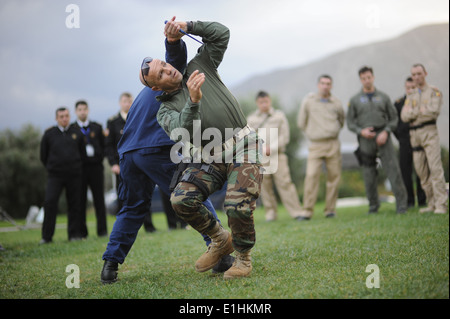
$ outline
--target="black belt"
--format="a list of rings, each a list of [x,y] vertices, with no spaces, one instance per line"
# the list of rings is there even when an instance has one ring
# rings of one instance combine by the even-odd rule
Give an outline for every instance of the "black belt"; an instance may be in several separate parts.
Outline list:
[[[409,130],[415,130],[423,127],[429,125],[436,125],[436,121],[434,120],[430,120],[432,121],[425,122],[415,126],[411,126],[410,125]]]
[[[417,146],[419,147],[412,147],[412,150],[413,152],[424,151],[424,148],[421,146]]]

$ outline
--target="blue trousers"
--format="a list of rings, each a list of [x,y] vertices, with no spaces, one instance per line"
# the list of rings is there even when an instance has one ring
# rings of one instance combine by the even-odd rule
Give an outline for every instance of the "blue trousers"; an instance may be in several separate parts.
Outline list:
[[[122,181],[119,186],[119,198],[122,202],[122,207],[116,218],[105,253],[101,259],[121,263],[123,263],[136,238],[137,234],[143,223],[145,215],[147,214],[151,205],[152,196],[156,183],[164,193],[170,196],[169,185],[176,167],[170,158],[170,147],[151,147],[125,153],[120,157],[120,173]],[[211,211],[216,219],[220,222],[211,201],[208,198],[204,203],[207,209]],[[210,238],[206,235],[202,235],[207,245],[211,242]]]

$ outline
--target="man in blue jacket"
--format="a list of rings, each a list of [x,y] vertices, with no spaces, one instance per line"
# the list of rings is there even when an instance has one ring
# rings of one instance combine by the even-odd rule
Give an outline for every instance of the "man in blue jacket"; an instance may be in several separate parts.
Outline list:
[[[118,151],[120,159],[120,169],[122,181],[119,187],[119,198],[124,204],[118,215],[110,235],[110,239],[102,258],[105,260],[101,275],[101,282],[106,283],[112,283],[117,281],[118,263],[122,264],[133,244],[151,204],[152,193],[153,193],[156,183],[164,193],[170,196],[169,185],[178,164],[171,162],[170,151],[174,144],[157,122],[156,115],[161,103],[156,100],[156,96],[160,95],[162,91],[154,91],[148,87],[144,87],[134,101],[128,114],[122,137],[118,145]],[[174,40],[168,36],[166,40],[166,58],[168,62],[181,72],[186,68],[187,52],[185,43],[180,39]],[[230,268],[235,259],[228,254],[213,268],[213,272],[223,272]],[[213,214],[217,220],[219,219],[209,198],[204,203]],[[204,236],[207,247],[211,241],[208,236]]]

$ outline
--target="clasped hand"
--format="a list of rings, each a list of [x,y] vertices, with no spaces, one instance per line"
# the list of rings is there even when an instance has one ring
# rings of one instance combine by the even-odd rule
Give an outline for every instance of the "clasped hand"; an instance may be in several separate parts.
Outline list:
[[[185,32],[187,28],[187,23],[185,22],[179,22],[175,21],[176,17],[175,16],[170,20],[166,22],[164,29],[164,34],[167,39],[168,42],[171,43],[178,41],[184,34],[180,32],[182,28]]]
[[[377,135],[373,127],[368,127],[361,130],[361,136],[367,139],[371,139],[376,138],[376,142],[378,146],[381,146],[385,144],[387,140],[389,135],[387,131],[384,130]]]

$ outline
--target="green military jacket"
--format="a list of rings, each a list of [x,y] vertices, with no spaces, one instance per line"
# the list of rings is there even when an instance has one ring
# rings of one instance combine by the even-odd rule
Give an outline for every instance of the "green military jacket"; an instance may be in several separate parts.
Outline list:
[[[201,36],[204,44],[200,47],[196,56],[189,62],[183,75],[182,88],[174,92],[163,94],[157,98],[162,103],[157,114],[157,121],[170,137],[172,131],[178,128],[184,128],[190,133],[191,141],[193,137],[193,121],[201,119],[201,132],[208,128],[216,128],[222,133],[222,143],[228,139],[230,129],[238,130],[246,126],[247,122],[238,102],[222,81],[217,71],[228,45],[229,37],[229,29],[218,22],[206,22],[196,21],[190,34]],[[192,103],[186,83],[191,75],[196,69],[205,74],[205,81],[201,88],[203,95],[200,103]],[[202,139],[202,146],[208,144],[209,140]],[[226,135],[225,128],[230,128]],[[176,141],[181,140],[180,135]]]
[[[386,130],[388,133],[395,131],[398,121],[398,115],[396,110],[392,104],[388,95],[376,89],[371,99],[362,89],[359,93],[352,97],[349,103],[347,115],[347,123],[349,130],[359,135],[360,135],[361,130],[367,127],[374,127],[376,131]]]

